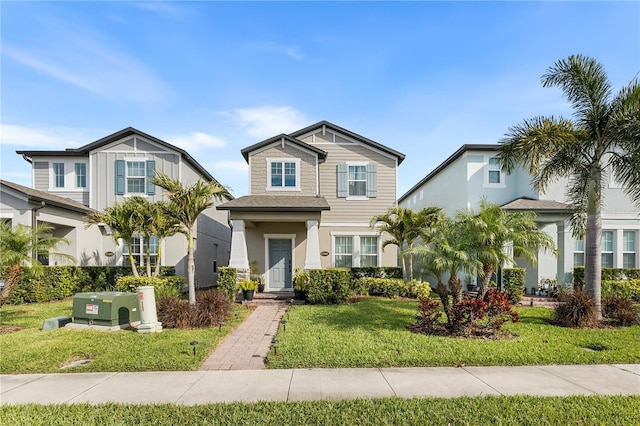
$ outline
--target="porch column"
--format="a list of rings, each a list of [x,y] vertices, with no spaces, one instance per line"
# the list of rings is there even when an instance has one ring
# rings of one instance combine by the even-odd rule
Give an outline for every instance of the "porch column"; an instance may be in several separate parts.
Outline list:
[[[306,221],[307,228],[306,251],[306,255],[304,267],[305,270],[314,269],[321,269],[320,252],[319,245],[318,224],[318,220],[310,220]]]
[[[573,257],[574,241],[571,232],[570,225],[568,221],[557,222],[557,248],[558,252],[557,257],[557,283],[562,286],[572,287],[573,277]]]
[[[230,267],[234,267],[238,269],[249,269],[249,265],[246,240],[245,235],[245,227],[244,220],[232,220],[232,229],[231,248],[229,264]]]

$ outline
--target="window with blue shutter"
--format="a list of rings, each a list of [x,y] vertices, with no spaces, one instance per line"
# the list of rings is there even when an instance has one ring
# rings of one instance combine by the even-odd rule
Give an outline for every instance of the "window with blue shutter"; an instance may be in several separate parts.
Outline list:
[[[342,163],[337,165],[337,197],[341,198],[345,198],[349,195],[348,192],[348,167],[346,163]]]
[[[115,195],[124,195],[125,191],[125,160],[115,160]]]
[[[149,181],[154,177],[155,177],[155,161],[153,160],[148,160],[150,161],[146,161],[146,174],[147,178],[146,183],[146,191],[147,195],[155,195],[155,185]]]
[[[371,164],[367,164],[366,170],[367,174],[367,181],[366,196],[371,198],[377,196],[377,168],[376,164]]]

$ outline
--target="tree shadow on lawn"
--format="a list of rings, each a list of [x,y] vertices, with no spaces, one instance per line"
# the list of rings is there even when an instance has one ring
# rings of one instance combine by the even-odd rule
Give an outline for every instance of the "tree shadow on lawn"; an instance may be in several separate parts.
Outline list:
[[[324,306],[313,318],[315,322],[336,330],[347,330],[360,329],[365,331],[390,330],[407,331],[407,326],[415,321],[415,315],[417,311],[417,305],[410,303],[414,301],[394,300],[382,298],[368,297],[343,305]]]
[[[539,308],[524,308],[522,309],[518,309],[520,323],[524,324],[543,325],[547,325],[552,324],[552,315],[544,316],[540,314]]]

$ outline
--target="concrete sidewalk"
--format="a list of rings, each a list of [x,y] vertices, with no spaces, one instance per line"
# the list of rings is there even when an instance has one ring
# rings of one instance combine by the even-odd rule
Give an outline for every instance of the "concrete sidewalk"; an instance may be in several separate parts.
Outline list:
[[[354,369],[310,369],[121,373],[80,373],[56,374],[0,375],[0,403],[5,404],[19,404],[104,403],[108,402],[137,404],[172,403],[191,405],[224,402],[330,400],[389,397],[447,397],[520,394],[546,396],[590,395],[640,395],[640,364],[619,365],[567,365],[504,367],[461,367]]]

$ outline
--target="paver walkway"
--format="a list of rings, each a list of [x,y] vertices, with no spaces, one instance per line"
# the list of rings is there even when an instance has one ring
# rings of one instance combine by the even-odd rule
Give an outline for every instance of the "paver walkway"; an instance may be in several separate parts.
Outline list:
[[[199,371],[224,370],[250,370],[263,369],[273,339],[276,334],[278,327],[287,308],[286,304],[274,304],[270,305],[259,305],[249,317],[230,335],[216,349],[205,361],[200,368]]]

